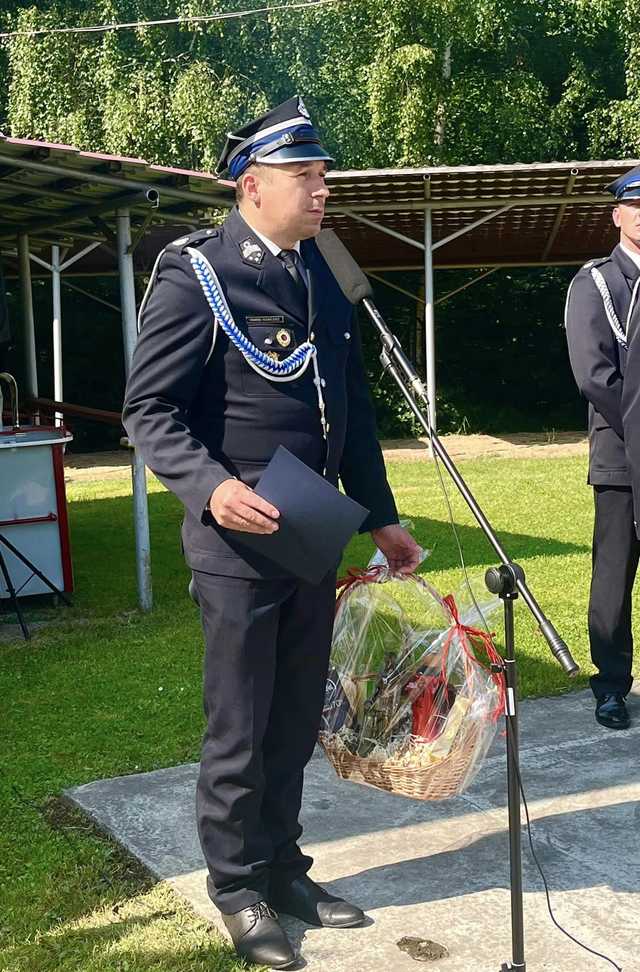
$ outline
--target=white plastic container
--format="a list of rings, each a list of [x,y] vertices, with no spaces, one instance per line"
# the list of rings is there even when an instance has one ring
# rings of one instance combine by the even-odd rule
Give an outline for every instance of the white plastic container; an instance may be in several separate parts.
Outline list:
[[[63,456],[65,444],[73,439],[64,427],[32,426],[0,430],[0,533],[43,573],[59,589],[68,594],[73,590],[73,581],[66,499]],[[13,585],[19,597],[51,593],[50,588],[4,545],[0,546]],[[9,597],[4,580],[0,572],[0,599]]]

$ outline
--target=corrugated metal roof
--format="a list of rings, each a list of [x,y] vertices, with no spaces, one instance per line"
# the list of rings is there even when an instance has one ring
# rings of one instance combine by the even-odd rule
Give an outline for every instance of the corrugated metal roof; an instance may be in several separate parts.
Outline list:
[[[109,222],[116,205],[130,208],[134,224],[143,220],[151,207],[139,195],[149,187],[160,192],[160,208],[153,214],[155,219],[179,222],[180,214],[195,207],[200,211],[207,208],[228,206],[232,200],[231,183],[216,178],[213,174],[151,164],[144,160],[79,150],[73,146],[0,136],[0,241],[10,240],[20,231],[30,231],[32,249],[46,247],[51,242],[68,242],[104,238],[95,224],[96,217]]]
[[[604,160],[483,166],[331,172],[329,210],[332,225],[363,265],[371,268],[416,267],[423,265],[420,250],[356,221],[347,211],[359,215],[419,242],[424,242],[424,211],[431,209],[434,245],[505,206],[510,208],[434,250],[434,266],[479,266],[554,263],[578,263],[611,249],[617,237],[611,221],[612,198],[605,190],[606,185],[639,162],[635,160]]]
[[[336,171],[329,172],[328,182],[331,192],[325,225],[334,228],[362,265],[374,269],[423,266],[421,249],[356,220],[359,215],[421,244],[424,240],[426,210],[431,210],[435,266],[479,266],[579,262],[608,251],[617,237],[610,218],[611,200],[604,186],[638,162],[634,160]],[[145,269],[173,232],[168,226],[211,222],[211,208],[225,208],[233,203],[232,184],[208,173],[151,164],[144,160],[81,151],[72,146],[0,136],[0,245],[11,245],[19,231],[30,230],[31,250],[46,249],[54,241],[78,248],[91,239],[104,239],[104,225],[109,226],[115,205],[130,207],[134,225],[143,223],[150,205],[135,194],[150,187],[160,193],[160,206],[152,212],[153,223],[165,226],[149,231],[136,257],[140,268]],[[101,247],[82,262],[83,272],[106,270],[111,258]],[[508,205],[504,211],[443,245],[441,241]]]

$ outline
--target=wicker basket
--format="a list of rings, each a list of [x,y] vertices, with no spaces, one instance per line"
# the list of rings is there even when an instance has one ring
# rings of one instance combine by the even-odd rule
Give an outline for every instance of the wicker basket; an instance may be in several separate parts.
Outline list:
[[[474,764],[479,759],[478,746],[482,744],[483,734],[479,729],[467,728],[462,739],[456,738],[449,754],[440,761],[425,767],[411,766],[400,766],[390,760],[378,760],[350,754],[343,746],[336,743],[334,734],[320,732],[319,741],[338,776],[344,779],[367,784],[402,796],[423,800],[441,800],[457,795],[461,790]]]

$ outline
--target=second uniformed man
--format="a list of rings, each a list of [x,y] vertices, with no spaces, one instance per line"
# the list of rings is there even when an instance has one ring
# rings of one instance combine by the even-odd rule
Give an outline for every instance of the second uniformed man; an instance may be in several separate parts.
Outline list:
[[[307,876],[312,860],[298,848],[303,771],[314,749],[324,698],[335,598],[335,570],[316,586],[296,579],[239,543],[237,531],[269,533],[278,529],[278,512],[252,489],[280,444],[335,485],[340,478],[346,493],[371,511],[365,525],[394,570],[410,572],[419,562],[419,546],[399,524],[377,439],[354,310],[344,297],[314,241],[321,227],[328,191],[324,180],[329,160],[302,101],[296,96],[229,136],[219,166],[236,181],[238,203],[221,227],[196,233],[169,246],[159,260],[141,310],[141,331],[127,387],[124,420],[130,437],[149,466],[186,506],[182,535],[186,559],[193,572],[205,635],[204,705],[207,718],[197,795],[198,831],[209,872],[208,887],[240,955],[275,968],[287,968],[297,960],[273,908],[317,925],[350,927],[365,917],[359,908],[327,893]],[[284,362],[300,348],[297,367],[286,375]],[[214,327],[213,302],[226,324]]]
[[[595,720],[609,729],[626,729],[631,725],[625,700],[632,686],[632,593],[640,552],[636,526],[640,493],[640,412],[637,401],[640,375],[637,331],[640,293],[640,166],[607,187],[615,198],[613,221],[619,232],[619,243],[608,257],[588,262],[573,279],[566,300],[566,327],[571,364],[578,387],[589,403],[589,482],[594,488],[595,515],[588,625],[592,660],[597,670],[590,683],[596,700]]]

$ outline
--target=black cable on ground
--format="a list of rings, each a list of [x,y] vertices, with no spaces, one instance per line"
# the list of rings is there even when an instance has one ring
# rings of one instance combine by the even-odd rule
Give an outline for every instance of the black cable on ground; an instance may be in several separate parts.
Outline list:
[[[623,972],[622,967],[609,957],[588,946],[575,937],[562,926],[555,916],[552,908],[548,883],[541,865],[534,849],[531,821],[519,767],[515,763],[515,767],[519,787],[526,818],[527,833],[530,850],[544,887],[548,912],[553,923],[558,929],[563,934],[572,942],[587,952],[608,963],[619,972]],[[507,720],[508,733],[513,731],[509,720]]]

